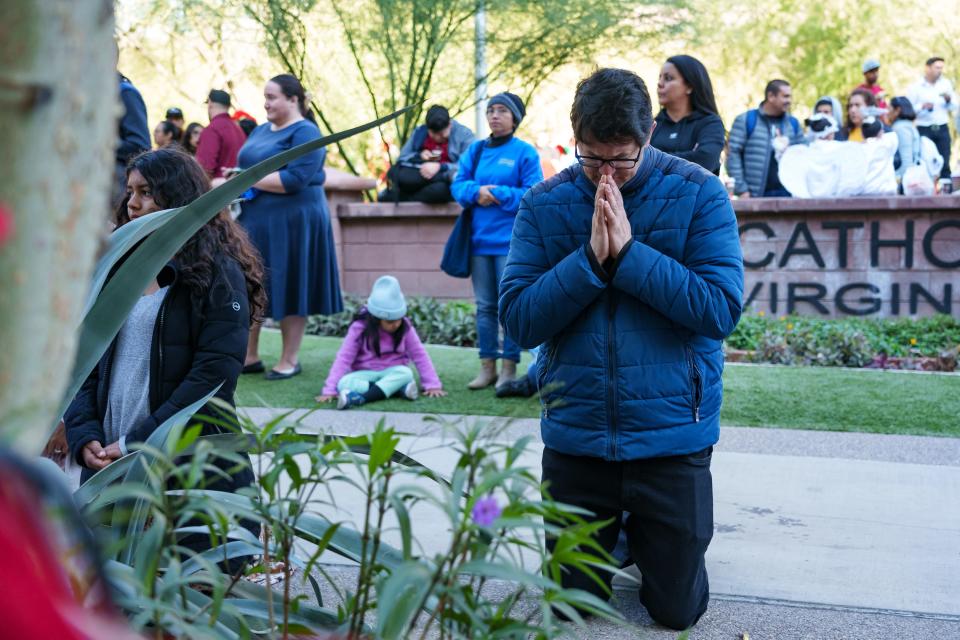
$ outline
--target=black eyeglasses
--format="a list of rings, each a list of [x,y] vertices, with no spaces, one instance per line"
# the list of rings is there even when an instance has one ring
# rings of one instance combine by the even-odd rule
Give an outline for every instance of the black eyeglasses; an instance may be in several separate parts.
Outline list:
[[[623,169],[630,169],[636,166],[640,159],[642,154],[642,147],[635,158],[629,159],[618,158],[614,159],[610,159],[588,156],[581,156],[578,150],[575,150],[575,158],[581,166],[588,168],[600,168],[605,164],[609,164],[614,170]]]

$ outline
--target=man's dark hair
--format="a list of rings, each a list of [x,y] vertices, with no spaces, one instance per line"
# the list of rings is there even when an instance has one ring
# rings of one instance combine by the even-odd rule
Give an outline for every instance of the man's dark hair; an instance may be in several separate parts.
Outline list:
[[[777,95],[781,92],[782,88],[791,86],[789,82],[781,79],[774,79],[767,84],[764,93],[765,98],[771,95]]]
[[[632,140],[643,147],[649,138],[653,122],[651,102],[646,86],[640,77],[631,71],[604,67],[578,83],[570,117],[575,137],[577,141],[604,143],[615,143]]]
[[[929,58],[926,62],[926,66],[930,66],[937,62],[945,62],[945,61],[943,57],[942,57],[937,56]]]
[[[450,123],[450,116],[448,110],[444,107],[440,105],[433,105],[428,109],[425,120],[426,125],[430,131],[437,132],[443,131]]]

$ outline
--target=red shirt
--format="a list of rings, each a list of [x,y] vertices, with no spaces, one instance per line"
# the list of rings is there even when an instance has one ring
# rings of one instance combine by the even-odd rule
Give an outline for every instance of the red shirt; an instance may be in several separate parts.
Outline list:
[[[214,117],[209,124],[201,133],[197,148],[196,159],[212,179],[224,177],[224,169],[234,168],[237,164],[237,156],[245,141],[245,135],[238,125],[224,112]]]
[[[428,134],[423,147],[424,150],[433,151],[439,150],[441,153],[439,160],[434,160],[442,163],[446,163],[450,162],[450,158],[448,154],[448,141],[441,144],[436,142]]]
[[[884,109],[888,107],[886,103],[880,96],[884,95],[885,91],[878,85],[869,86],[864,83],[857,87],[857,89],[865,89],[871,92],[875,97],[877,102],[877,106]]]

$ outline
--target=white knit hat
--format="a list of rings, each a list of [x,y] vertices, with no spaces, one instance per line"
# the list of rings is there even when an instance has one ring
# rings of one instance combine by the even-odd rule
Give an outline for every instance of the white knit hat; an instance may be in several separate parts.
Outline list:
[[[378,318],[385,320],[398,320],[403,318],[407,311],[407,305],[398,281],[394,276],[385,275],[378,278],[374,284],[366,305],[369,313]]]

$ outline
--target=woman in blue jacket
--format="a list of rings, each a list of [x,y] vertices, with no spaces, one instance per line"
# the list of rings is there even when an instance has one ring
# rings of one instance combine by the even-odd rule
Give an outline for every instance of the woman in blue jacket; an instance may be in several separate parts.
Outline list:
[[[491,134],[489,138],[475,142],[460,159],[458,172],[450,188],[454,197],[464,208],[472,208],[471,249],[471,276],[477,304],[477,327],[482,371],[467,387],[480,390],[495,383],[502,384],[512,381],[516,375],[516,365],[520,358],[520,350],[517,344],[505,333],[502,352],[499,347],[498,297],[500,280],[506,260],[515,217],[522,197],[529,188],[543,179],[539,156],[533,146],[513,136],[525,114],[524,102],[517,95],[505,92],[493,96],[488,102],[486,115]],[[497,358],[503,358],[503,363],[498,382],[496,363]]]

